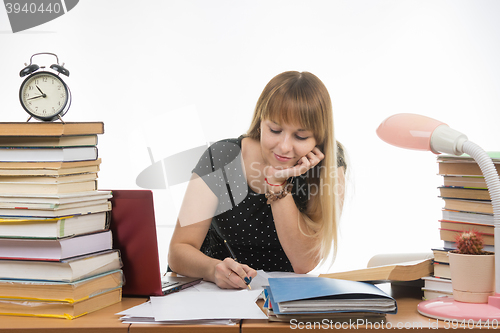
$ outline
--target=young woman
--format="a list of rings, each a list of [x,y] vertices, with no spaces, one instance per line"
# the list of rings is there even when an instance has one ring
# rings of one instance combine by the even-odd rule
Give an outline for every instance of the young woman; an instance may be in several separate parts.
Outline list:
[[[346,167],[341,146],[334,139],[332,107],[327,89],[317,77],[307,72],[285,72],[274,77],[266,86],[258,100],[248,133],[236,139],[223,140],[215,143],[203,154],[193,172],[183,203],[170,245],[168,260],[170,269],[182,275],[200,277],[213,282],[222,288],[245,288],[249,277],[256,277],[256,268],[268,271],[291,271],[305,274],[313,269],[333,251],[333,257],[337,250],[337,226],[344,193],[344,174]]]

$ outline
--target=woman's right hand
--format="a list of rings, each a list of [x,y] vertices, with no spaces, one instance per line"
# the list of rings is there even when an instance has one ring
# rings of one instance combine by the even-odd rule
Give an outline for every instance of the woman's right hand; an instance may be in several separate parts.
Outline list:
[[[245,278],[253,278],[257,276],[257,272],[255,270],[244,264],[240,264],[231,258],[227,258],[215,266],[214,279],[214,283],[221,288],[226,289],[243,289],[247,288],[247,284],[245,282]]]

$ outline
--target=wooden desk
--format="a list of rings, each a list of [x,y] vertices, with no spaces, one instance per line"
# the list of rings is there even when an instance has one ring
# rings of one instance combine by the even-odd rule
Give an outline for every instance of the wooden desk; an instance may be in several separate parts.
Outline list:
[[[122,324],[118,316],[114,314],[117,313],[147,301],[147,298],[123,298],[122,302],[118,303],[97,311],[72,320],[52,318],[20,317],[16,316],[0,316],[0,332],[46,333],[69,332],[73,332],[77,333],[82,332],[109,332],[116,333],[121,332],[126,333],[129,329],[130,324]]]
[[[72,320],[52,318],[21,317],[19,316],[0,316],[0,333],[8,332],[23,333],[56,333],[60,332],[81,333],[88,333],[101,332],[105,333],[150,332],[159,332],[163,331],[174,332],[199,332],[216,333],[220,332],[235,333],[240,333],[240,324],[228,326],[229,325],[171,325],[123,324],[115,314],[132,307],[146,302],[149,298],[138,298],[124,297],[121,302],[97,311]]]
[[[144,332],[148,333],[165,332],[179,332],[183,333],[194,332],[213,332],[244,333],[253,332],[257,333],[268,332],[278,333],[305,330],[305,326],[302,330],[297,325],[294,330],[288,322],[269,322],[265,320],[242,320],[240,324],[232,326],[222,325],[179,325],[123,324],[115,314],[147,301],[147,298],[130,298],[124,297],[122,302],[73,320],[28,317],[0,316],[0,333],[7,332],[25,332],[30,333],[87,332],[129,332],[133,333]],[[388,315],[383,325],[378,324],[354,326],[343,325],[345,329],[373,332],[377,330],[388,329],[396,330],[410,328],[420,331],[436,332],[435,328],[443,332],[447,330],[443,321],[437,321],[418,314],[416,305],[421,302],[422,292],[417,288],[411,288],[386,285],[381,288],[397,299],[398,305],[398,315]],[[474,327],[471,331],[480,332],[480,328]],[[324,330],[328,328],[318,326],[316,330]],[[334,325],[327,329],[335,329]],[[464,329],[458,326],[459,330]]]

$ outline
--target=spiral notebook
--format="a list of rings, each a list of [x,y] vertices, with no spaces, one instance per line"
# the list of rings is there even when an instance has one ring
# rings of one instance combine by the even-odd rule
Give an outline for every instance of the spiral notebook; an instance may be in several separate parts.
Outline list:
[[[161,276],[158,251],[153,195],[151,190],[112,190],[113,196],[110,200],[112,204],[110,228],[113,235],[113,248],[120,250],[125,278],[125,284],[123,288],[123,295],[142,296],[161,296],[184,289],[200,282],[201,278]]]

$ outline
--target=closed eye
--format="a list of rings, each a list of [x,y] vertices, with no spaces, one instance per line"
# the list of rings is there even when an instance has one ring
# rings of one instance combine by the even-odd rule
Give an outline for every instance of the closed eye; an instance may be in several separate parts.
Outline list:
[[[272,133],[277,134],[281,133],[283,131],[279,130],[274,130],[271,128],[269,128]]]
[[[296,138],[299,140],[306,140],[310,137],[304,137],[297,135],[296,134]]]

